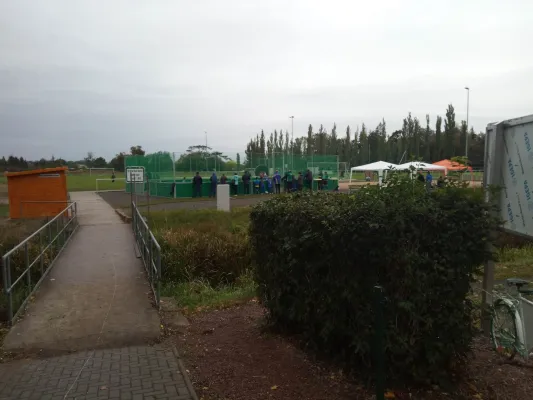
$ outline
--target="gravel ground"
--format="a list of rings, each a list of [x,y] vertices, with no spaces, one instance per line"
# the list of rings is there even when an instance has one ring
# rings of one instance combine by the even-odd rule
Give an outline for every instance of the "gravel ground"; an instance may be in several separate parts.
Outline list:
[[[296,340],[265,332],[262,328],[264,309],[253,301],[246,304],[225,309],[202,312],[191,317],[191,326],[182,334],[172,334],[166,339],[178,346],[184,358],[186,367],[190,371],[197,394],[205,400],[253,400],[274,399],[280,400],[299,399],[319,400],[334,399],[352,399],[371,400],[374,394],[356,379],[349,378],[333,367],[315,361],[299,347]],[[400,399],[451,400],[524,400],[533,398],[533,368],[523,364],[503,364],[491,348],[486,338],[479,337],[475,341],[472,356],[460,383],[452,390],[445,391],[436,386],[422,390],[414,390],[389,388],[388,398]]]
[[[182,209],[212,209],[216,208],[216,201],[208,198],[192,199],[178,199],[174,201],[170,199],[160,198],[150,198],[150,207],[151,211],[175,210]],[[121,191],[108,191],[106,192],[99,192],[99,195],[109,204],[114,208],[130,208],[131,195]],[[241,207],[250,206],[271,198],[270,194],[269,195],[257,196],[231,198],[231,205],[235,207]],[[145,196],[138,196],[138,205],[145,205],[147,200]]]

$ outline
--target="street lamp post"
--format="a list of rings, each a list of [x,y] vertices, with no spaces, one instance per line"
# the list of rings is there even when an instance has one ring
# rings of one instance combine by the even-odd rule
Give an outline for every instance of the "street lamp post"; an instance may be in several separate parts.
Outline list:
[[[465,158],[468,159],[468,138],[469,120],[469,91],[470,91],[469,87],[465,87],[465,89],[467,92],[467,118],[466,123],[467,121],[467,127],[465,145]]]

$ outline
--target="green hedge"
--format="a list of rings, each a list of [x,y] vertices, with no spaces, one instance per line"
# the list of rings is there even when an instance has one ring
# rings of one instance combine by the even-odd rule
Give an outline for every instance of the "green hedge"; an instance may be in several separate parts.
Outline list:
[[[372,307],[372,287],[379,283],[384,289],[387,300],[385,307],[386,332],[385,347],[388,378],[422,382],[439,381],[448,377],[465,358],[470,348],[474,331],[471,317],[472,305],[468,298],[473,275],[487,257],[485,246],[489,231],[498,223],[491,218],[481,192],[453,186],[427,195],[424,184],[393,177],[386,188],[369,187],[353,195],[319,193],[277,197],[268,202],[259,203],[251,212],[250,235],[260,299],[269,311],[270,322],[282,330],[303,335],[308,345],[364,373],[372,371],[372,344],[374,317]]]

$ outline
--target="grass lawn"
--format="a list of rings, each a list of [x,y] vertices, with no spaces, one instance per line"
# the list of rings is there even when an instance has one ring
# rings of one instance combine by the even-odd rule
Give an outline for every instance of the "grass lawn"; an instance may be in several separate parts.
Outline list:
[[[9,205],[7,204],[0,204],[0,218],[3,217],[8,217],[9,213]]]
[[[67,185],[68,191],[92,191],[96,190],[96,179],[110,179],[112,174],[106,173],[107,174],[93,175],[85,175],[87,174],[79,175],[74,174],[70,175],[67,175]],[[98,190],[125,190],[125,180],[120,180],[124,178],[124,173],[116,172],[116,178],[122,178],[113,183],[109,180],[107,181],[98,181]]]
[[[506,247],[500,250],[498,256],[498,261],[495,267],[495,282],[500,282],[508,278],[515,277],[531,280],[533,281],[533,245],[528,245],[516,248]]]
[[[188,228],[203,232],[218,231],[226,231],[232,233],[242,233],[248,227],[250,207],[239,207],[233,209],[228,213],[211,209],[193,210],[154,211],[150,213],[150,227],[154,230],[172,228]]]

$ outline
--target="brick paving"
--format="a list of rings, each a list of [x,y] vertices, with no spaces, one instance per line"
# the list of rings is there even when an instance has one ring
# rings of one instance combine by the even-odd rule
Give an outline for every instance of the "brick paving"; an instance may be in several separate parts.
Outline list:
[[[158,346],[141,346],[115,349],[91,350],[51,358],[18,360],[0,365],[0,399],[29,399],[33,400],[62,399],[129,399],[133,400],[162,399],[197,400],[197,398],[175,350]]]

